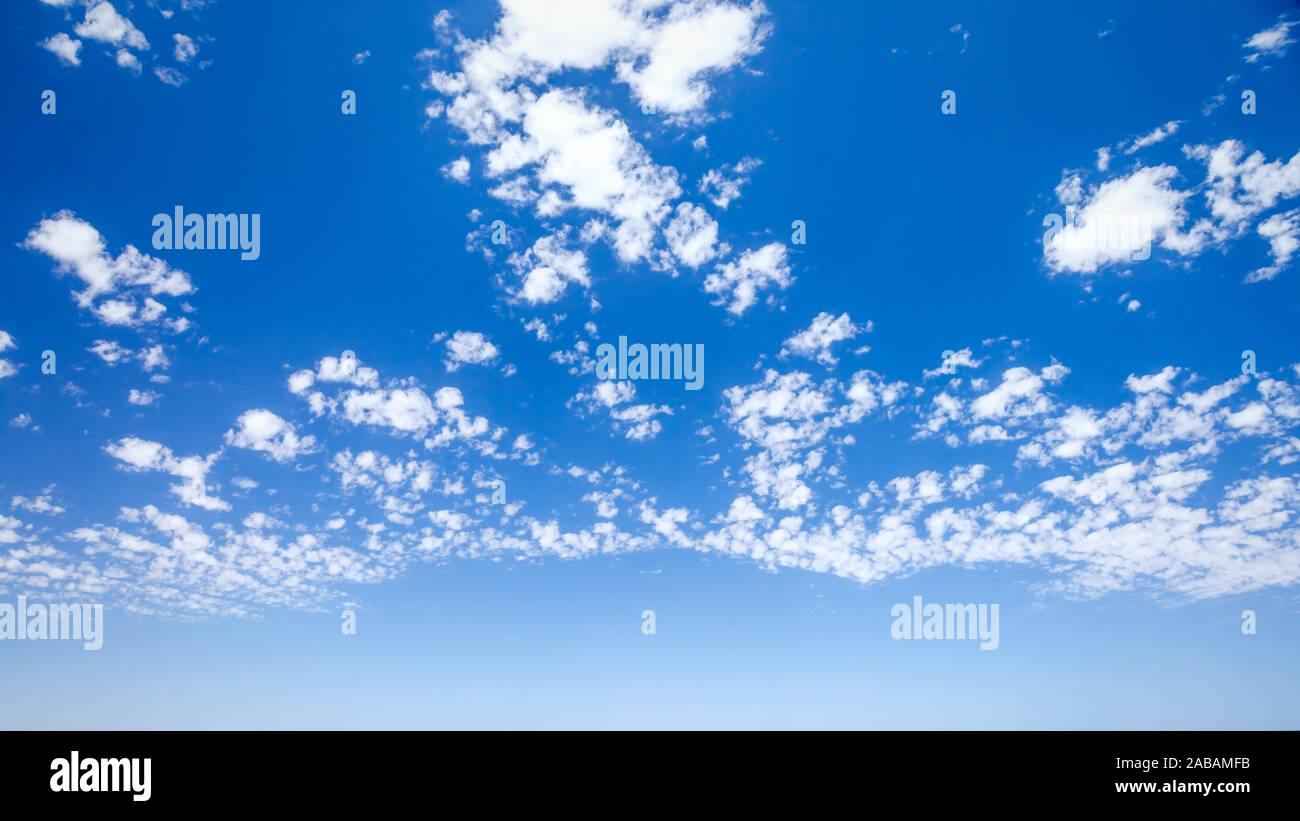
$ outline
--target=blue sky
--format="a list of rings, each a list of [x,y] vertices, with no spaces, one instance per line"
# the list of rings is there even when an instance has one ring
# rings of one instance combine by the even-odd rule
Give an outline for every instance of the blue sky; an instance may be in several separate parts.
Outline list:
[[[1,641],[0,726],[13,728],[514,727],[1294,728],[1298,724],[1300,360],[1294,341],[1300,178],[1297,18],[1289,3],[1211,4],[902,6],[697,0],[293,7],[289,4],[26,0],[6,5],[3,231],[0,362],[0,601],[103,602],[105,645],[92,653],[73,642]],[[890,608],[918,594],[927,602],[999,604],[1000,643],[892,640]],[[619,340],[703,346],[704,381],[597,379],[596,348]],[[259,253],[154,247],[154,216],[184,212],[259,215]],[[1097,240],[1095,227],[1119,218],[1145,240],[1120,247]],[[1073,221],[1049,236],[1050,214]]]

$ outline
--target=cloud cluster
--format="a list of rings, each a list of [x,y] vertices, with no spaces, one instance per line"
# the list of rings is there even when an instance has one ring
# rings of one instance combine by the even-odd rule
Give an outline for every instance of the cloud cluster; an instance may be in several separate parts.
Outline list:
[[[450,15],[439,15],[434,28],[443,39],[455,41],[455,64],[430,71],[426,85],[445,98],[427,110],[432,117],[443,117],[469,144],[483,148],[481,167],[489,195],[512,208],[530,211],[543,234],[507,260],[516,277],[506,288],[513,298],[533,305],[558,301],[572,282],[589,289],[588,249],[597,242],[608,242],[621,264],[647,264],[656,270],[697,269],[732,254],[730,245],[719,240],[719,223],[697,203],[676,201],[683,193],[681,173],[656,161],[630,125],[636,108],[671,125],[702,125],[712,119],[708,109],[713,83],[759,51],[768,34],[765,6],[712,0],[677,0],[652,5],[615,0],[584,0],[548,6],[508,0],[490,35],[473,41],[453,31]],[[709,273],[708,292],[737,291],[728,308],[738,314],[754,303],[752,292],[790,281],[785,261],[771,247],[750,251]],[[698,187],[718,208],[727,208],[760,160],[748,157],[705,174]],[[634,113],[622,112],[608,99],[597,102],[594,88],[550,83],[555,77],[574,78],[607,70],[629,93]],[[459,183],[469,181],[470,160],[463,156],[444,166],[443,173]]]
[[[74,274],[86,287],[73,294],[79,306],[88,310],[104,325],[132,327],[157,326],[180,332],[189,328],[189,321],[183,317],[170,317],[167,307],[158,297],[180,297],[192,293],[195,289],[187,273],[170,268],[163,260],[148,255],[129,245],[115,257],[107,252],[107,244],[99,231],[70,211],[64,210],[42,221],[29,232],[23,244],[24,248],[45,254],[55,262],[58,270]]]
[[[1092,273],[1102,269],[1136,265],[1152,257],[1151,248],[1164,249],[1179,258],[1194,258],[1210,248],[1223,249],[1246,233],[1262,215],[1300,194],[1300,150],[1288,160],[1267,161],[1262,152],[1247,153],[1244,145],[1236,140],[1225,140],[1217,145],[1193,145],[1182,148],[1186,159],[1204,165],[1203,195],[1197,199],[1193,190],[1176,187],[1177,179],[1195,174],[1168,164],[1138,168],[1086,187],[1079,172],[1068,172],[1056,189],[1057,201],[1073,215],[1073,222],[1048,233],[1044,239],[1044,261],[1051,272]],[[1268,241],[1274,264],[1247,274],[1247,283],[1274,277],[1289,264],[1296,237],[1293,212],[1276,213],[1259,222],[1258,234]],[[1199,201],[1204,205],[1194,213]]]

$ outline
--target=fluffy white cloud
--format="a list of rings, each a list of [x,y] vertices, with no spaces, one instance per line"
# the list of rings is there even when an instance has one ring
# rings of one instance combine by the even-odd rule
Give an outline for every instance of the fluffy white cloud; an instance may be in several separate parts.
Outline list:
[[[0,330],[0,353],[17,346],[12,337],[7,331]],[[0,379],[8,377],[17,373],[17,369],[13,364],[6,360],[0,358]]]
[[[105,447],[105,452],[124,463],[126,469],[136,471],[160,471],[183,479],[183,483],[171,486],[171,492],[178,496],[184,504],[197,506],[210,510],[230,510],[229,503],[208,494],[206,482],[207,474],[217,457],[217,453],[206,457],[176,457],[170,449],[157,442],[134,437],[126,437]]]
[[[655,165],[643,147],[631,135],[626,124],[609,111],[587,105],[579,92],[555,88],[526,104],[522,111],[521,133],[508,135],[487,157],[486,172],[491,178],[512,175],[537,196],[542,217],[573,208],[602,213],[618,221],[612,239],[621,259],[632,262],[647,257],[653,242],[655,228],[668,214],[668,201],[680,195],[675,171]],[[517,175],[532,168],[531,179]],[[540,196],[544,190],[553,194],[549,197]]]
[[[705,279],[704,290],[708,293],[719,295],[718,305],[725,305],[728,312],[738,315],[742,314],[757,302],[759,291],[773,287],[785,289],[793,282],[785,246],[777,241],[755,250],[747,251],[737,260],[724,263]]]
[[[191,37],[180,33],[174,33],[173,38],[174,44],[173,55],[177,62],[186,63],[193,59],[196,56],[198,49]]]
[[[391,380],[381,387],[377,372],[371,368],[360,366],[354,357],[344,358],[324,357],[316,373],[305,369],[294,373],[288,380],[289,390],[304,399],[316,416],[327,415],[358,425],[390,429],[396,434],[425,436],[424,445],[431,449],[458,442],[469,443],[486,450],[494,450],[495,444],[480,440],[490,430],[486,417],[469,415],[464,409],[464,396],[454,387],[441,387],[431,396],[411,379]],[[330,397],[323,389],[331,383],[343,383],[351,387]]]
[[[165,66],[159,66],[154,69],[155,76],[163,83],[175,87],[179,87],[188,80],[187,76],[174,68]]]
[[[57,56],[62,63],[66,65],[76,66],[80,65],[79,52],[82,46],[82,41],[71,38],[61,31],[41,42],[41,46]]]
[[[976,360],[970,347],[955,351],[944,351],[940,366],[936,369],[923,371],[923,379],[929,379],[937,376],[957,374],[957,368],[978,368],[984,360]]]
[[[784,342],[779,355],[784,358],[792,354],[813,358],[819,363],[829,366],[836,364],[838,360],[831,352],[831,347],[836,343],[854,338],[861,333],[872,331],[872,324],[869,320],[865,325],[856,325],[846,312],[837,317],[827,312],[822,312],[815,317],[808,328],[792,336]]]
[[[571,281],[585,287],[590,284],[587,267],[587,256],[582,250],[565,247],[565,234],[545,236],[536,241],[530,249],[511,255],[508,262],[522,281],[515,292],[520,299],[532,304],[553,302],[561,297]]]
[[[448,372],[454,372],[465,364],[484,364],[495,360],[499,355],[499,349],[481,333],[468,331],[456,331],[445,343],[447,353],[444,364]]]
[[[46,254],[56,262],[59,270],[73,272],[86,286],[74,295],[80,306],[93,309],[105,324],[138,324],[157,322],[166,308],[153,297],[187,295],[195,290],[187,274],[169,267],[164,261],[142,253],[130,244],[115,258],[107,253],[104,238],[92,225],[78,218],[70,211],[61,211],[53,217],[43,220],[28,233],[22,247]],[[94,307],[95,299],[111,295],[117,297]],[[139,291],[147,291],[150,297],[139,298]]]
[[[1204,196],[1218,225],[1219,236],[1225,236],[1228,232],[1239,233],[1243,226],[1257,215],[1276,206],[1280,199],[1292,198],[1300,194],[1300,150],[1286,163],[1279,159],[1267,163],[1262,152],[1257,151],[1242,159],[1246,149],[1238,140],[1227,140],[1216,146],[1199,145],[1186,149],[1189,156],[1203,160],[1207,166],[1206,182],[1209,188]]]
[[[1131,143],[1121,146],[1125,154],[1132,154],[1144,148],[1158,143],[1175,134],[1181,124],[1181,121],[1171,121],[1148,133],[1135,138]]]
[[[1199,201],[1190,192],[1174,188],[1172,182],[1181,172],[1172,165],[1144,167],[1086,189],[1078,172],[1067,172],[1056,189],[1057,200],[1066,207],[1066,216],[1051,215],[1044,220],[1044,259],[1051,272],[1092,273],[1102,268],[1149,260],[1153,248],[1162,248],[1182,256],[1194,256],[1211,247],[1224,248],[1228,242],[1244,234],[1255,219],[1284,200],[1300,194],[1300,151],[1289,160],[1266,161],[1261,151],[1246,156],[1244,146],[1234,139],[1216,145],[1183,146],[1185,157],[1205,163],[1204,201],[1208,214],[1189,220],[1189,208]],[[1292,232],[1288,214],[1270,216],[1257,229],[1270,244],[1275,264],[1253,271],[1245,280],[1251,282],[1273,277],[1288,263]],[[1172,122],[1133,142],[1131,151],[1160,140],[1176,130],[1177,122]],[[1098,167],[1104,172],[1110,159],[1108,154]],[[1130,311],[1141,304],[1133,301]]]
[[[65,508],[52,502],[51,488],[47,488],[44,492],[34,498],[29,498],[17,495],[12,497],[10,506],[34,513],[57,516],[66,512]]]
[[[570,400],[570,405],[578,407],[589,413],[604,410],[608,415],[615,429],[621,431],[629,440],[642,441],[654,438],[662,429],[662,423],[657,417],[664,415],[672,415],[672,409],[667,406],[632,402],[636,394],[635,386],[630,381],[600,380],[590,391],[580,392]]]
[[[1026,367],[1014,367],[1006,370],[1002,375],[1002,381],[996,388],[972,401],[971,409],[976,419],[996,419],[1008,416],[1042,415],[1050,406],[1050,401],[1040,394],[1045,382],[1057,382],[1068,373],[1068,369],[1059,365],[1051,365],[1036,373]]]
[[[664,232],[665,238],[674,256],[684,264],[692,268],[696,268],[717,256],[718,224],[703,208],[685,202],[678,205],[674,216],[669,222]]]
[[[116,46],[124,46],[139,50],[149,50],[149,43],[143,34],[126,18],[117,12],[112,3],[103,0],[88,7],[83,22],[75,27],[75,32],[78,36]]]
[[[741,188],[750,181],[750,173],[760,165],[761,161],[752,157],[746,157],[731,166],[726,166],[706,172],[698,184],[698,192],[707,196],[715,206],[726,210],[730,203],[739,197]]]
[[[612,65],[617,79],[628,85],[639,105],[678,119],[700,114],[711,93],[705,78],[734,67],[759,50],[769,30],[760,22],[766,11],[759,1],[747,5],[719,2],[626,3],[619,0],[579,0],[541,5],[523,0],[505,0],[492,38],[465,43],[461,71],[453,75],[436,73],[430,84],[445,93],[462,95],[454,102],[464,110],[456,116],[469,120],[467,130],[475,135],[518,112],[519,92],[514,85],[523,78],[539,84],[550,75],[566,70],[590,71]]]
[[[1164,165],[1139,169],[1127,176],[1111,180],[1098,186],[1076,211],[1070,206],[1066,216],[1074,215],[1074,224],[1067,222],[1044,240],[1045,261],[1053,272],[1074,272],[1091,273],[1104,266],[1128,262],[1147,253],[1157,241],[1184,253],[1196,251],[1197,247],[1171,241],[1186,218],[1184,203],[1189,194],[1173,189],[1170,182],[1178,175],[1174,166]]]
[[[468,183],[471,165],[467,157],[462,156],[445,165],[441,170],[445,177],[463,184]]]
[[[1275,214],[1260,223],[1257,230],[1259,235],[1269,242],[1270,250],[1273,260],[1271,265],[1253,271],[1245,277],[1245,282],[1255,282],[1273,278],[1282,270],[1288,266],[1297,249],[1300,248],[1300,210],[1293,210],[1285,213]]]
[[[315,438],[311,435],[299,437],[292,424],[267,409],[252,409],[241,414],[236,421],[236,428],[226,432],[225,441],[233,446],[266,453],[277,462],[288,462],[302,454],[311,452],[315,444]]]
[[[759,51],[769,29],[758,22],[764,11],[761,2],[745,6],[713,2],[709,3],[679,3],[672,5],[664,17],[636,33],[631,55],[621,56],[617,63],[617,78],[629,84],[635,97],[644,108],[680,119],[703,108],[712,92],[704,77],[731,68]]]
[[[1280,18],[1276,24],[1251,36],[1243,46],[1249,52],[1245,57],[1246,62],[1255,63],[1263,56],[1281,56],[1285,54],[1288,46],[1295,41],[1289,37],[1290,29],[1297,23]]]
[[[572,213],[576,221],[537,241],[531,250],[512,256],[510,262],[522,282],[511,295],[534,304],[557,300],[571,281],[587,285],[585,246],[604,240],[624,263],[647,262],[661,271],[677,261],[693,269],[729,252],[709,214],[689,203],[672,204],[682,194],[678,171],[654,161],[612,99],[576,85],[547,87],[553,78],[582,83],[583,72],[612,72],[618,82],[626,84],[634,104],[678,123],[706,121],[711,78],[737,67],[760,49],[768,32],[763,4],[688,0],[643,4],[612,0],[579,0],[544,5],[506,0],[493,32],[484,40],[459,39],[452,70],[434,69],[426,84],[447,99],[431,111],[485,150],[481,170],[490,183],[488,193],[515,208],[529,208],[541,220],[552,221]],[[706,176],[703,187],[722,208],[734,198],[757,160],[750,158]],[[466,163],[449,165],[444,172],[464,182]],[[440,17],[439,37],[451,43],[450,17]],[[562,243],[565,266],[541,259],[546,248],[560,255]],[[586,225],[572,240],[567,239],[569,227]]]
[[[136,55],[128,50],[124,49],[120,49],[117,53],[115,58],[118,66],[126,69],[134,73],[139,74],[142,69],[142,63]]]

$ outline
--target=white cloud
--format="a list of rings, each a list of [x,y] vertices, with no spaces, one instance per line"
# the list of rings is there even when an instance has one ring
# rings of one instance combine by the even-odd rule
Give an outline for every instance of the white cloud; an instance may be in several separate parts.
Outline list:
[[[1066,224],[1044,241],[1045,261],[1053,273],[1068,272],[1091,273],[1102,267],[1130,262],[1158,243],[1182,253],[1194,253],[1200,246],[1177,234],[1186,217],[1184,203],[1189,194],[1172,188],[1171,183],[1178,173],[1174,166],[1162,165],[1137,169],[1127,176],[1110,180],[1098,186],[1074,213],[1074,225]],[[1062,197],[1061,204],[1068,204],[1071,199]]]
[[[1295,41],[1289,37],[1289,31],[1297,23],[1280,18],[1274,26],[1256,33],[1242,46],[1250,52],[1245,57],[1246,62],[1255,63],[1264,55],[1280,57],[1285,54],[1288,46]]]
[[[511,255],[508,262],[522,280],[520,287],[515,292],[519,298],[533,304],[552,302],[560,298],[571,281],[585,287],[589,285],[586,254],[581,250],[564,247],[565,235],[549,235],[536,241],[531,249]]]
[[[672,415],[672,409],[666,406],[631,402],[637,393],[634,385],[628,381],[600,380],[590,391],[577,393],[570,402],[590,413],[603,410],[607,413],[615,429],[621,431],[628,440],[643,441],[654,438],[662,429],[662,423],[657,417],[664,415]]]
[[[124,68],[134,73],[139,74],[142,69],[142,64],[138,57],[133,53],[125,49],[120,49],[116,55],[116,62],[119,67]]]
[[[716,248],[718,233],[718,223],[702,208],[685,202],[678,205],[675,216],[670,220],[664,232],[665,238],[675,257],[689,267],[696,268],[714,258],[718,252]]]
[[[698,184],[698,192],[707,196],[715,206],[726,209],[732,201],[739,197],[742,186],[750,181],[750,173],[760,165],[761,161],[752,157],[746,157],[732,166],[726,166],[706,172]]]
[[[277,462],[286,462],[313,450],[315,443],[314,436],[299,437],[292,424],[267,409],[252,409],[241,414],[236,422],[237,429],[228,430],[225,435],[226,442],[233,446],[266,453]]]
[[[1131,374],[1127,378],[1125,383],[1127,387],[1135,393],[1140,394],[1155,392],[1167,394],[1172,392],[1172,382],[1179,372],[1178,368],[1167,366],[1159,372],[1141,377]]]
[[[446,177],[460,183],[464,184],[468,182],[471,167],[470,162],[466,157],[462,156],[444,166],[441,170]]]
[[[198,49],[191,37],[176,32],[173,36],[174,45],[173,54],[176,61],[182,63],[187,63],[196,56]]]
[[[830,313],[822,312],[815,317],[808,328],[792,336],[784,342],[779,355],[784,358],[794,354],[811,358],[824,365],[831,366],[839,361],[831,352],[831,348],[835,343],[854,338],[861,333],[871,331],[872,323],[868,321],[865,325],[856,325],[846,312],[837,317]]]
[[[465,364],[484,364],[495,360],[499,354],[498,348],[481,333],[466,331],[456,331],[445,343],[447,353],[444,364],[448,372],[454,372]]]
[[[1201,145],[1185,149],[1190,156],[1205,161],[1207,165],[1206,182],[1210,189],[1205,195],[1212,214],[1219,224],[1215,229],[1216,236],[1225,237],[1230,234],[1239,234],[1246,223],[1260,213],[1275,206],[1280,199],[1295,197],[1300,191],[1300,150],[1285,164],[1279,159],[1266,163],[1262,152],[1256,151],[1243,160],[1244,146],[1236,140],[1226,140],[1215,147]]]
[[[766,14],[762,3],[690,2],[630,4],[613,0],[587,0],[542,6],[525,0],[506,0],[491,39],[466,42],[462,63],[463,73],[434,79],[434,86],[460,96],[455,105],[509,117],[518,99],[512,95],[514,84],[524,78],[540,84],[551,74],[568,69],[589,71],[613,64],[618,81],[628,84],[638,104],[677,119],[698,116],[712,92],[705,78],[734,67],[759,50],[768,30],[759,20]]]
[[[77,25],[74,32],[79,36],[116,46],[124,46],[139,50],[149,50],[149,45],[144,35],[126,18],[119,14],[111,3],[105,0],[88,6],[83,23]]]
[[[739,316],[757,302],[759,291],[772,287],[785,289],[793,282],[785,246],[777,241],[758,249],[747,251],[736,261],[724,263],[705,279],[704,290],[708,293],[719,295],[721,299],[714,304],[725,305],[728,312]]]
[[[156,442],[135,437],[127,437],[105,447],[107,453],[125,464],[126,469],[136,471],[160,471],[183,479],[183,483],[170,487],[171,492],[179,497],[184,504],[197,506],[210,510],[230,510],[230,504],[207,493],[206,476],[217,456],[213,454],[207,457],[176,457],[170,449]]]
[[[959,367],[972,368],[978,368],[984,360],[976,360],[970,347],[955,351],[945,351],[940,366],[932,370],[928,369],[923,371],[923,378],[928,379],[943,375],[951,375],[956,374]]]
[[[170,362],[162,345],[157,344],[150,347],[142,349],[137,352],[137,356],[140,361],[140,366],[145,372],[150,372],[156,369],[165,369],[170,366]]]
[[[79,66],[80,60],[78,55],[82,45],[82,41],[70,38],[67,34],[60,32],[41,42],[41,46],[57,56],[64,65]]]
[[[759,51],[769,30],[757,21],[764,11],[761,2],[746,6],[716,3],[680,3],[673,5],[657,26],[642,28],[633,47],[640,55],[620,59],[617,64],[617,77],[630,85],[634,96],[643,107],[679,118],[702,109],[712,92],[704,77],[732,67]]]
[[[1147,134],[1137,137],[1127,147],[1123,148],[1125,154],[1132,154],[1144,148],[1162,141],[1176,133],[1182,121],[1171,121]]]
[[[677,123],[704,121],[713,78],[740,65],[760,48],[767,34],[762,3],[687,0],[639,5],[616,0],[585,0],[547,5],[507,0],[491,36],[480,40],[460,39],[453,70],[431,70],[426,85],[447,98],[427,113],[443,117],[486,153],[480,168],[489,184],[489,194],[516,208],[530,208],[539,219],[552,220],[570,212],[587,212],[586,228],[575,238],[586,246],[603,239],[613,247],[622,263],[648,262],[661,269],[669,265],[663,246],[688,267],[700,266],[716,255],[716,224],[700,211],[678,209],[674,220],[672,201],[682,194],[677,170],[655,163],[617,110],[618,102],[576,86],[545,87],[554,76],[581,83],[582,73],[612,70],[618,82],[627,84],[633,103]],[[518,273],[526,280],[514,296],[535,303],[557,300],[569,278],[559,269],[539,264]],[[717,173],[717,202],[730,202],[743,181]],[[448,17],[436,31],[449,45],[452,36]],[[758,163],[749,157],[735,167],[743,174]],[[693,143],[697,151],[708,147],[702,136]]]
[[[621,259],[630,262],[647,257],[651,249],[655,228],[669,212],[667,202],[680,194],[675,171],[655,165],[646,151],[631,135],[627,126],[611,112],[587,105],[579,92],[554,88],[522,107],[522,133],[505,136],[499,146],[487,154],[486,173],[493,179],[535,168],[531,177],[515,177],[528,193],[511,195],[516,203],[538,198],[543,188],[554,193],[552,197],[539,199],[551,214],[572,208],[601,212],[619,221],[612,238]],[[454,104],[448,116],[456,111]]]
[[[1171,182],[1184,174],[1172,165],[1142,167],[1086,190],[1078,172],[1067,172],[1056,190],[1058,201],[1066,207],[1066,218],[1054,214],[1044,220],[1044,259],[1051,272],[1092,273],[1100,269],[1149,259],[1153,248],[1162,248],[1182,256],[1196,256],[1209,247],[1222,248],[1248,230],[1253,220],[1285,199],[1300,195],[1300,152],[1285,162],[1281,158],[1268,163],[1258,150],[1246,157],[1244,145],[1233,139],[1216,145],[1183,146],[1185,157],[1205,163],[1204,201],[1209,213],[1189,221],[1189,208],[1200,201],[1188,190],[1177,190]],[[1274,264],[1248,274],[1247,282],[1273,277],[1285,264],[1290,238],[1288,215],[1271,216],[1258,230],[1270,242],[1277,238]],[[1134,143],[1134,149],[1168,135],[1178,124],[1172,121]],[[1109,163],[1098,163],[1103,170]]]
[[[169,267],[164,261],[142,253],[130,244],[116,258],[106,253],[106,241],[93,226],[66,210],[41,221],[26,237],[22,247],[46,254],[56,262],[59,270],[73,272],[85,285],[84,290],[74,293],[78,304],[90,309],[98,297],[110,295],[121,295],[112,305],[95,307],[96,313],[108,324],[135,324],[155,321],[162,315],[163,305],[147,297],[142,308],[138,308],[130,289],[145,290],[152,296],[182,296],[195,290],[187,274]]]
[[[1271,279],[1290,264],[1291,259],[1300,246],[1300,209],[1274,215],[1260,223],[1257,230],[1259,235],[1269,242],[1272,261],[1271,265],[1253,271],[1245,277],[1245,282],[1255,282]]]
[[[181,72],[171,67],[155,67],[154,72],[155,76],[165,84],[175,87],[179,87],[188,80],[187,76]]]
[[[10,506],[34,513],[58,516],[66,512],[65,508],[52,502],[51,488],[47,488],[44,492],[34,498],[29,498],[17,495],[12,497]]]
[[[456,442],[473,442],[489,431],[487,418],[470,416],[463,408],[464,400],[460,391],[453,387],[441,387],[431,397],[411,380],[390,382],[388,387],[378,388],[377,374],[371,369],[363,369],[367,372],[363,383],[358,377],[351,377],[353,384],[362,384],[367,390],[351,389],[335,397],[327,397],[320,391],[308,391],[306,386],[298,383],[296,392],[308,402],[315,414],[329,413],[354,425],[367,425],[392,429],[396,435],[412,434],[429,437],[423,443],[430,449]],[[324,363],[333,359],[327,356],[322,362],[322,372]]]
[[[1058,381],[1069,371],[1060,366],[1049,366],[1037,374],[1025,367],[1020,366],[1007,369],[1002,376],[1002,382],[993,390],[977,398],[970,406],[976,419],[999,418],[1009,416],[1039,415],[1050,409],[1050,402],[1040,394],[1045,381]]]

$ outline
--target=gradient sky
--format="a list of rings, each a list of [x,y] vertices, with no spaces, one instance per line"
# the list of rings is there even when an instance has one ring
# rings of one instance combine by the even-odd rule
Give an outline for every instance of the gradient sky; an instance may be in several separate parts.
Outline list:
[[[1300,243],[1300,20],[1290,3],[929,4],[925,6],[696,0],[377,5],[23,0],[5,5],[0,266],[0,601],[103,602],[107,623],[101,651],[62,641],[0,641],[0,728],[778,727],[783,728],[1295,728],[1299,723],[1300,393],[1295,252]],[[917,595],[936,603],[998,603],[1001,643],[891,640],[889,608]],[[596,346],[619,339],[705,346],[703,389],[672,381],[599,381]],[[179,206],[192,213],[260,214],[260,254],[153,248],[153,217]],[[1149,260],[1045,236],[1045,216],[1143,213],[1154,233]],[[343,610],[356,612],[357,635],[341,634]],[[1244,609],[1257,612],[1257,634],[1242,635]],[[655,610],[656,635],[642,634],[643,610]],[[956,114],[941,113],[943,91],[956,92]]]

